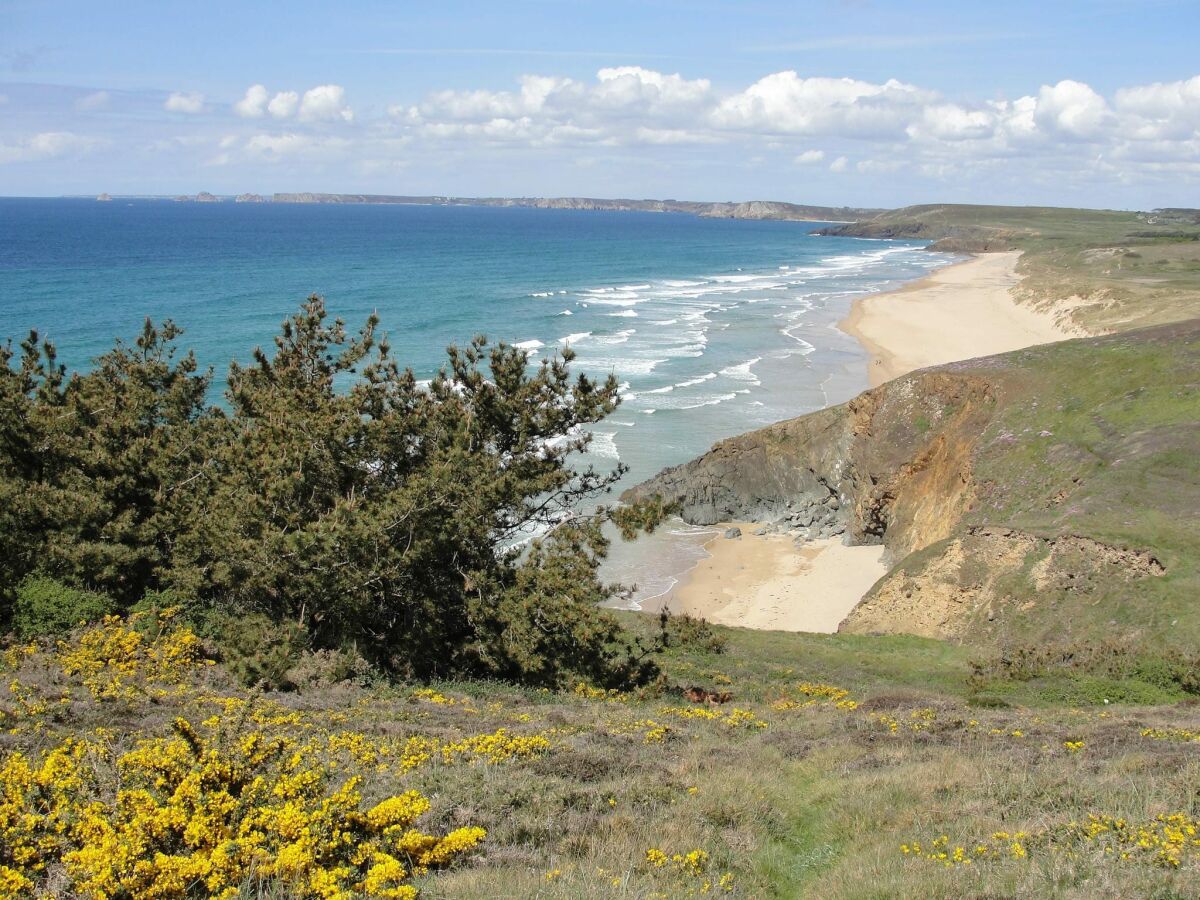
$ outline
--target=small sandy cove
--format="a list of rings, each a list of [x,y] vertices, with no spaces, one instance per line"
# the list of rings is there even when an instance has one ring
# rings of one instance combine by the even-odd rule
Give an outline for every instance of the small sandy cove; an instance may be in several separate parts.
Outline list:
[[[719,624],[788,631],[833,632],[875,582],[886,573],[881,546],[845,547],[839,538],[808,542],[797,548],[788,534],[755,535],[755,523],[722,523],[705,547],[710,557],[697,564],[663,600],[672,612],[700,616]],[[861,341],[871,355],[868,378],[873,387],[919,368],[1062,340],[1075,336],[1056,325],[1053,316],[1016,303],[1009,292],[1020,280],[1015,271],[1019,252],[989,253],[938,270],[928,277],[896,291],[866,296],[856,301],[842,328]],[[723,538],[724,530],[735,525],[742,529],[742,538]]]
[[[700,562],[670,594],[664,605],[674,613],[687,613],[715,623],[762,629],[832,633],[865,592],[887,571],[881,562],[882,546],[846,547],[839,538],[811,541],[797,548],[789,534],[754,535],[754,523],[729,523],[704,545],[710,556]],[[723,530],[734,525],[742,529],[742,537],[724,538]]]

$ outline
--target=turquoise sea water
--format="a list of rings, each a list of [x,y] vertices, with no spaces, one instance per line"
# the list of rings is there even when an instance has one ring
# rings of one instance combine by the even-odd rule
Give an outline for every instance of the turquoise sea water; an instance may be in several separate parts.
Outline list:
[[[533,362],[567,342],[576,350],[578,367],[600,376],[614,371],[624,386],[622,408],[595,429],[591,455],[598,464],[625,461],[630,483],[699,454],[721,438],[846,399],[866,387],[866,357],[857,343],[835,328],[855,297],[912,279],[949,260],[916,244],[809,236],[813,223],[702,219],[682,215],[504,208],[338,205],[210,204],[59,199],[0,199],[0,337],[22,338],[32,327],[53,339],[68,366],[85,367],[118,336],[133,337],[145,317],[172,318],[186,329],[182,342],[221,374],[231,358],[246,360],[256,345],[268,345],[281,320],[309,293],[323,293],[332,312],[354,328],[376,310],[398,357],[424,379],[436,372],[446,345],[480,333],[528,348]],[[642,598],[659,593],[698,555],[696,530],[683,528],[618,552],[609,575],[638,583]]]

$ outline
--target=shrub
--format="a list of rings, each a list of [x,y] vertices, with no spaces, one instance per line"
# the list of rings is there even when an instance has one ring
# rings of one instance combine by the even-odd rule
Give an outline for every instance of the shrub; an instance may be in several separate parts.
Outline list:
[[[307,635],[304,627],[292,621],[276,622],[260,612],[234,615],[215,612],[205,616],[200,627],[218,660],[239,681],[247,687],[260,687],[272,690],[289,690],[296,687],[288,676],[308,647]]]
[[[992,656],[971,661],[971,685],[978,692],[993,683],[1022,682],[1049,676],[1064,675],[1096,685],[1094,693],[1114,699],[1128,695],[1143,701],[1145,691],[1136,685],[1119,686],[1116,682],[1125,680],[1175,693],[1200,694],[1200,655],[1172,647],[1155,648],[1113,641],[1021,646],[1007,648]]]
[[[71,587],[46,576],[29,576],[17,586],[12,625],[17,634],[24,638],[64,634],[82,623],[96,622],[115,611],[116,605],[111,598],[103,594]]]
[[[727,647],[727,639],[722,635],[718,634],[704,618],[696,618],[686,614],[672,614],[664,609],[660,614],[660,639],[664,647],[676,647],[718,654],[723,653]]]
[[[285,672],[284,679],[289,685],[300,691],[324,688],[346,683],[364,686],[371,682],[374,670],[363,656],[353,649],[323,650],[302,652],[294,665]]]

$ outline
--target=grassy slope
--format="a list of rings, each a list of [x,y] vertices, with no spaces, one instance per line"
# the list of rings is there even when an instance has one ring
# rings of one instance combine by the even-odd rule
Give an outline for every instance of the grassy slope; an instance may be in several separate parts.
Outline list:
[[[1095,339],[1066,342],[946,367],[990,379],[997,387],[996,409],[972,456],[977,498],[958,529],[985,526],[1012,528],[1041,537],[1082,536],[1115,547],[1148,551],[1166,568],[1166,575],[1126,580],[1089,568],[1089,560],[1066,558],[1060,564],[1073,578],[1048,588],[1027,577],[1013,578],[1003,585],[1006,611],[993,622],[975,621],[973,635],[995,643],[1036,640],[1086,640],[1120,635],[1191,646],[1200,640],[1200,618],[1195,615],[1195,598],[1200,592],[1200,479],[1196,451],[1200,444],[1200,323],[1193,322]],[[916,570],[931,555],[927,551],[905,565]],[[1033,613],[1011,614],[1023,604],[1033,604]],[[1038,561],[1030,558],[1025,573]]]
[[[1112,706],[1075,709],[1047,706],[1037,686],[1020,686],[1003,709],[973,705],[965,650],[917,638],[798,635],[721,629],[730,642],[725,654],[685,647],[668,650],[663,659],[671,684],[716,687],[733,692],[732,706],[749,711],[766,726],[732,727],[710,719],[680,719],[667,709],[695,709],[676,696],[595,698],[472,681],[435,685],[447,703],[418,698],[408,685],[315,690],[300,695],[252,696],[260,711],[251,717],[265,733],[361,732],[368,747],[426,734],[446,741],[506,728],[513,734],[548,733],[553,749],[534,758],[497,763],[428,764],[400,773],[387,764],[350,767],[365,778],[363,794],[371,799],[416,788],[434,803],[419,825],[438,834],[463,824],[480,825],[490,833],[482,851],[450,871],[419,879],[425,898],[659,898],[697,895],[705,882],[732,872],[734,897],[842,897],[1193,896],[1200,890],[1200,863],[1189,854],[1177,872],[1141,858],[1122,860],[1087,842],[1067,842],[1052,852],[1035,836],[1021,840],[1028,857],[1013,859],[1004,841],[1002,857],[949,868],[940,862],[904,857],[900,844],[946,837],[970,849],[997,831],[1056,829],[1096,811],[1145,821],[1161,812],[1189,811],[1200,783],[1196,744],[1141,736],[1145,727],[1191,727],[1195,708],[1160,688],[1157,707]],[[154,700],[89,701],[41,653],[5,676],[53,696],[74,692],[75,701],[52,715],[34,714],[5,723],[4,747],[32,751],[103,724],[118,751],[145,734],[161,734],[176,713],[196,722],[222,708],[221,696],[245,695],[212,671],[197,674],[193,691]],[[704,876],[682,876],[645,865],[645,852],[653,846],[671,854],[703,849],[713,858]],[[776,704],[783,698],[805,701],[800,683],[817,680],[847,689],[859,708],[842,710],[828,702],[786,710]],[[665,741],[646,741],[654,722],[670,726]],[[631,628],[650,629],[648,619],[627,615]],[[1065,741],[1083,741],[1080,751],[1068,752]],[[253,885],[243,896],[264,896]]]
[[[1022,286],[1031,302],[1068,301],[1081,304],[1068,315],[1071,323],[1093,334],[1181,320],[1200,315],[1200,227],[1192,216],[1171,216],[1103,210],[957,205],[925,205],[890,211],[845,229],[841,233],[885,236],[889,234],[931,239],[938,248],[950,250],[1019,249],[1025,252],[1019,270],[1024,279]]]

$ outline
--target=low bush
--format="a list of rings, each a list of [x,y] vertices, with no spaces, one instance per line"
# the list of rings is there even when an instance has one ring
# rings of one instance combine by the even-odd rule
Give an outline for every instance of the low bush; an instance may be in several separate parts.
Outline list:
[[[115,611],[116,605],[111,598],[103,594],[71,587],[49,577],[35,575],[26,578],[17,586],[13,616],[12,627],[21,638],[30,638],[64,634],[80,624],[96,622]]]
[[[198,627],[216,657],[237,680],[248,687],[259,687],[271,690],[290,690],[296,687],[289,677],[308,648],[307,635],[304,627],[292,621],[276,622],[261,613],[239,614],[235,616],[213,612],[204,617]]]
[[[727,647],[727,639],[722,635],[718,634],[706,620],[685,614],[672,614],[664,609],[660,614],[660,639],[664,647],[673,647],[717,654],[723,653]]]
[[[1085,643],[1033,645],[1006,648],[993,656],[972,660],[970,680],[973,690],[982,691],[998,683],[1031,681],[1037,679],[1064,676],[1097,683],[1096,695],[1115,700],[1129,695],[1144,703],[1147,689],[1195,695],[1200,693],[1200,656],[1177,648],[1154,648],[1111,641]],[[1123,681],[1134,682],[1146,687],[1128,686],[1126,690],[1118,684]]]

